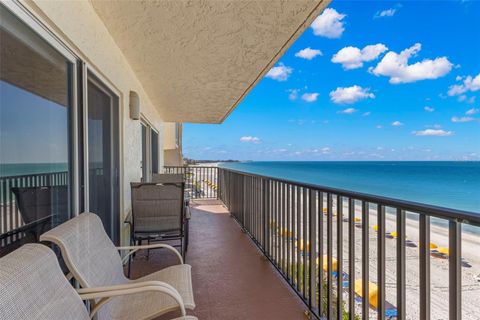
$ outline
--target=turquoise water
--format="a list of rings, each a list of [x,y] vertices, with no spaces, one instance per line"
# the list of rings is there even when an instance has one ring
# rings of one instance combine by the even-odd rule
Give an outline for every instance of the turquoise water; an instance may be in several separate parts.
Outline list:
[[[428,204],[480,213],[480,162],[404,162],[387,161],[383,162],[252,162],[222,163],[221,166],[247,172],[336,188]]]
[[[10,176],[25,175],[45,173],[64,172],[68,170],[67,163],[21,163],[19,164],[0,164],[0,177]]]

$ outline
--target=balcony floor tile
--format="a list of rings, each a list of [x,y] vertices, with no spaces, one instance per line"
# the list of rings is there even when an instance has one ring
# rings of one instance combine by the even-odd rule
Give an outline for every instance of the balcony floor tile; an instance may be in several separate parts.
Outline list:
[[[269,319],[282,320],[306,319],[303,312],[306,308],[293,291],[267,260],[262,259],[262,254],[246,234],[242,233],[240,228],[220,202],[209,200],[192,202],[192,217],[190,225],[190,243],[185,262],[192,266],[192,278],[196,305],[196,309],[187,313],[197,316],[201,320]],[[175,257],[164,250],[153,250],[147,260],[144,254],[137,255],[132,265],[132,278],[139,277],[176,263]],[[178,313],[171,313],[156,320],[164,320],[178,316]]]

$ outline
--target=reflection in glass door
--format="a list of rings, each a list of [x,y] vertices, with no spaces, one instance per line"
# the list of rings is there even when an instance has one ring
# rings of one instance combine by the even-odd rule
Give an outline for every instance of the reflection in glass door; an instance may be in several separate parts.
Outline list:
[[[0,3],[0,257],[29,242],[37,242],[41,234],[69,219],[72,215],[73,203],[73,168],[72,153],[73,147],[72,136],[72,116],[75,111],[73,87],[75,57],[65,56],[47,40],[41,37],[28,25]],[[31,26],[36,26],[34,22],[30,21]]]
[[[93,75],[89,75],[87,90],[88,98],[88,114],[87,112],[88,123],[87,127],[88,135],[88,197],[89,211],[99,215],[106,231],[110,237],[115,243],[119,243],[119,213],[118,148],[118,98],[99,81]]]

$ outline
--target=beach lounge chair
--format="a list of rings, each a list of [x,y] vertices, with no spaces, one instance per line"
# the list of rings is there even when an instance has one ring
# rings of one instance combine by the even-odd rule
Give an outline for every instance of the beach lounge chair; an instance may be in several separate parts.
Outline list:
[[[126,316],[133,316],[129,319],[146,319],[155,316],[156,304],[147,305],[153,301],[141,301],[145,293],[156,296],[159,300],[168,299],[180,309],[183,316],[176,319],[195,320],[195,317],[185,315],[185,309],[181,298],[176,290],[160,283],[150,282],[146,287],[137,284],[105,288],[99,288],[88,290],[83,289],[75,290],[68,281],[62,272],[54,252],[46,246],[39,244],[28,244],[0,259],[0,320],[60,319],[79,320],[90,320],[99,310],[103,311],[110,303],[99,303],[89,314],[82,300],[99,299],[104,302],[122,300],[124,304],[115,304],[115,309],[110,308],[110,312],[98,312],[98,320],[110,319],[114,320],[123,319],[128,319]],[[122,299],[127,295],[128,299]]]
[[[185,222],[184,183],[182,178],[181,182],[143,183],[131,183],[132,211],[132,230],[133,241],[141,244],[143,240],[152,241],[179,241],[178,245],[183,258],[185,257],[185,237],[186,229]]]
[[[41,235],[40,240],[52,242],[60,248],[64,260],[73,277],[78,281],[82,288],[105,287],[119,285],[141,285],[146,282],[155,281],[167,284],[178,290],[186,309],[195,309],[191,277],[191,266],[183,263],[182,257],[176,249],[166,244],[156,244],[140,246],[115,247],[105,231],[99,217],[92,213],[84,213]],[[180,264],[169,267],[135,280],[130,280],[124,275],[123,266],[131,254],[139,250],[155,248],[164,248],[171,251],[178,257]],[[171,299],[150,295],[147,291],[142,297],[146,304],[155,304],[157,309],[163,312],[168,312],[177,308],[177,303]],[[102,308],[106,312],[112,312],[122,304],[128,304],[128,297],[122,297],[109,303],[110,307]],[[122,261],[118,251],[127,251]]]

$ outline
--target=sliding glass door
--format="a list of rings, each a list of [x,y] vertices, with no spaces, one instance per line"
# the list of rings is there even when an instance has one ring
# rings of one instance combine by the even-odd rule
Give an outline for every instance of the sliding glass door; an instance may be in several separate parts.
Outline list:
[[[74,194],[73,137],[73,129],[75,109],[74,85],[75,81],[75,57],[66,57],[36,32],[41,31],[33,28],[7,8],[0,4],[0,256],[25,243],[38,241],[40,234],[70,218],[73,213]]]
[[[118,98],[110,90],[91,74],[89,74],[87,88],[87,111],[88,173],[88,210],[98,215],[101,219],[105,229],[112,240],[117,243],[119,242],[119,164],[119,154],[118,109]]]
[[[142,144],[141,153],[142,151],[141,158],[141,164],[140,164],[142,175],[141,180],[143,181],[147,181],[148,179],[148,167],[147,158],[148,160],[147,151],[147,144],[148,140],[147,133],[147,125],[143,123],[141,123],[141,140]]]
[[[142,176],[141,180],[146,182],[151,181],[152,175],[153,174],[159,173],[159,135],[157,131],[144,119],[141,123],[141,138],[142,144],[141,153],[142,151],[141,160],[141,168]]]
[[[159,172],[159,139],[158,132],[157,132],[153,129],[151,129],[151,170],[152,174],[160,173]]]

